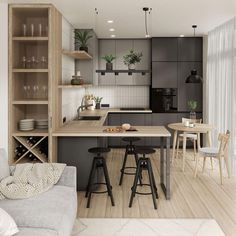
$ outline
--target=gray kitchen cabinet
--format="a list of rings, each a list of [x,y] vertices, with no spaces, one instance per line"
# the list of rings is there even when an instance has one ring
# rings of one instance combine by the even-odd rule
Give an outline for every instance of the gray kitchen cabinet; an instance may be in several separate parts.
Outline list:
[[[152,62],[152,87],[155,88],[177,88],[178,69],[178,63],[176,62]]]
[[[152,61],[161,61],[165,62],[172,61],[177,61],[178,47],[178,40],[177,38],[165,37],[161,37],[157,38],[153,38],[152,41]]]
[[[116,69],[119,70],[126,70],[128,69],[127,65],[124,64],[124,61],[123,56],[127,54],[129,51],[129,50],[133,48],[133,40],[129,40],[124,39],[120,40],[116,40],[116,57],[115,61]],[[117,75],[115,75],[116,83],[116,85],[133,85],[133,76],[126,73],[120,73]]]
[[[183,38],[179,38],[178,41],[178,61],[197,61],[201,62],[202,60],[202,37],[195,37],[197,38],[189,37],[185,37]]]
[[[136,64],[136,69],[139,70],[150,70],[151,54],[151,44],[150,40],[144,39],[136,39],[138,40],[133,40],[133,47],[134,51],[138,52],[142,52],[143,56],[142,57],[141,62]],[[136,85],[150,85],[151,83],[151,77],[150,73],[145,73],[147,74],[143,75],[140,73],[135,73],[131,76],[133,76],[133,84]]]
[[[196,111],[202,111],[202,84],[192,83],[185,83],[185,81],[192,69],[197,69],[199,75],[202,75],[202,63],[200,62],[179,62],[178,65],[178,111],[183,112],[189,111],[188,105],[187,104],[189,100],[195,100],[199,103],[198,104]]]
[[[99,68],[105,70],[106,68],[106,62],[102,57],[106,55],[111,55],[111,54],[115,56],[116,52],[116,42],[115,40],[111,40],[105,39],[103,40],[99,40]],[[116,81],[114,73],[106,73],[105,75],[101,75],[101,73],[99,73],[99,85],[115,85]],[[116,69],[116,66],[114,62],[113,65],[113,69]]]
[[[109,126],[120,126],[121,124],[121,115],[119,112],[118,114],[114,113],[110,113],[108,116],[108,122]],[[109,137],[108,141],[108,145],[112,147],[119,147],[121,144],[121,138],[113,138]]]
[[[178,114],[176,113],[153,113],[152,116],[152,125],[155,126],[166,126],[166,127],[171,133],[171,145],[173,141],[173,130],[172,130],[168,128],[168,124],[172,123],[176,123],[178,120]],[[152,145],[155,146],[160,146],[160,138],[152,138]]]
[[[77,189],[78,191],[82,191],[86,190],[87,182],[88,184],[89,175],[92,165],[94,154],[88,152],[88,148],[96,147],[101,145],[101,139],[96,137],[59,137],[58,140],[58,162],[61,163],[65,163],[69,166],[75,166],[77,169]],[[101,182],[101,178],[102,176],[100,172],[99,171],[95,177],[95,181],[97,182]]]

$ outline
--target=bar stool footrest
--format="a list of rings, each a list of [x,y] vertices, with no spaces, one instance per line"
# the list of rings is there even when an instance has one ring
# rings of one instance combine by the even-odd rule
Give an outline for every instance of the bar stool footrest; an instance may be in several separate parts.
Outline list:
[[[153,193],[151,192],[146,193],[138,192],[136,191],[135,194],[144,195],[150,195]],[[141,183],[143,184],[136,184],[139,186],[152,186],[149,184],[145,184]],[[131,189],[132,191],[132,188]]]
[[[104,191],[91,191],[91,193],[97,194],[101,194],[108,193],[108,191],[106,190]],[[105,185],[106,187],[106,183],[100,182],[98,182],[96,183],[91,184],[96,186],[97,185]],[[111,188],[112,190],[112,186],[110,186]]]
[[[137,173],[135,172],[125,172],[125,169],[138,169],[135,167],[125,167],[123,171],[121,168],[120,172],[126,175],[134,175]]]

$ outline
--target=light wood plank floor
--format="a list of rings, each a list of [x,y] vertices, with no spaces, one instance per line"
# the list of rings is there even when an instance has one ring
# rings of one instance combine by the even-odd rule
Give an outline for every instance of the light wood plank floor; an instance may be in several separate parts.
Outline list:
[[[158,183],[158,191],[159,195],[158,204],[158,209],[154,210],[151,196],[136,195],[131,209],[128,206],[133,180],[133,176],[129,176],[125,175],[123,181],[123,185],[119,186],[120,169],[122,164],[124,149],[112,149],[107,160],[108,168],[111,181],[113,188],[113,193],[116,205],[112,208],[110,200],[106,194],[98,195],[93,195],[91,202],[91,207],[87,210],[86,205],[87,200],[84,196],[85,192],[78,192],[78,217],[99,218],[214,218],[221,227],[227,236],[236,236],[236,177],[227,178],[226,171],[224,173],[224,185],[221,186],[219,180],[219,173],[217,163],[214,163],[214,170],[212,170],[208,162],[204,173],[201,172],[202,162],[199,163],[199,170],[198,178],[193,179],[193,170],[195,162],[193,160],[193,152],[187,149],[187,158],[186,169],[184,173],[181,170],[181,153],[172,166],[171,171],[171,200],[166,200]],[[159,184],[159,149],[151,158],[155,176]],[[127,165],[134,165],[133,157],[129,157]],[[144,173],[144,183],[147,177]],[[143,192],[146,187],[142,187]]]

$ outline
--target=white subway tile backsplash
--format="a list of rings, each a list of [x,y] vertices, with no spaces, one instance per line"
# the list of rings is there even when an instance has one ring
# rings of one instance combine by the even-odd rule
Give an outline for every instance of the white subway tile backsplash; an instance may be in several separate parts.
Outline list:
[[[149,106],[149,86],[100,86],[94,87],[87,89],[87,93],[89,93],[93,94],[96,96],[104,97],[102,103],[109,103],[111,107],[115,108],[126,107],[141,107],[148,108]]]

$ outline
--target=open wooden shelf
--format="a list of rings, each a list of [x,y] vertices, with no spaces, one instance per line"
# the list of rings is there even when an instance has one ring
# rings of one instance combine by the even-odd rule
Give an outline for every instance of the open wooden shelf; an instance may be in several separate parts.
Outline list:
[[[48,73],[48,69],[13,69],[12,72],[17,73]]]
[[[94,86],[92,84],[88,84],[78,85],[73,85],[67,84],[69,85],[59,85],[58,88],[65,89],[69,89],[80,88],[84,88]]]
[[[150,73],[150,71],[148,70],[96,70],[97,73],[101,73],[101,75],[105,75],[107,73],[115,73],[113,74],[118,75],[120,73],[127,73],[128,75],[132,75],[134,73],[139,73],[143,75],[147,74],[145,73]]]
[[[84,51],[76,51],[62,50],[62,54],[66,55],[75,59],[86,60],[91,60],[93,57],[91,55]]]
[[[48,136],[48,129],[33,129],[35,130],[27,131],[16,131],[12,133],[12,136],[18,137],[19,136],[24,136],[22,137],[31,136]]]
[[[28,42],[33,41],[48,41],[48,37],[13,37],[13,41],[24,41],[22,42],[27,41],[27,42],[30,41]]]
[[[29,105],[46,105],[48,104],[48,100],[41,100],[37,99],[34,99],[30,100],[16,100],[12,101],[12,104]]]

